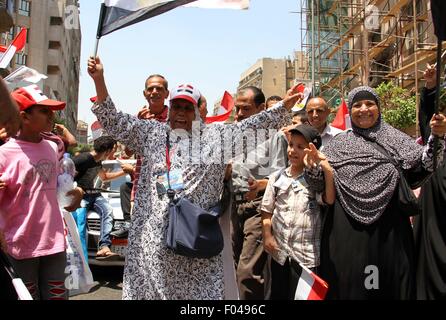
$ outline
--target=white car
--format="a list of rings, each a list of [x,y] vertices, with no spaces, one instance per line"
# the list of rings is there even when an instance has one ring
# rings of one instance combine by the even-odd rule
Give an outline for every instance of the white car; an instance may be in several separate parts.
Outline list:
[[[110,248],[112,252],[118,253],[120,255],[119,259],[109,260],[96,260],[96,254],[98,250],[98,244],[100,237],[100,230],[101,224],[100,215],[91,209],[87,214],[87,233],[88,261],[90,265],[109,266],[123,266],[125,262],[125,257],[127,245],[127,237],[119,238],[111,236],[112,244]],[[129,175],[126,175],[105,183],[98,177],[95,182],[94,188],[100,190],[102,195],[107,200],[113,209],[113,231],[118,230],[124,223],[124,216],[121,209],[120,188],[121,185],[126,182],[131,182]],[[102,165],[105,170],[120,171],[121,169],[120,163],[136,164],[136,160],[107,160],[102,162]]]

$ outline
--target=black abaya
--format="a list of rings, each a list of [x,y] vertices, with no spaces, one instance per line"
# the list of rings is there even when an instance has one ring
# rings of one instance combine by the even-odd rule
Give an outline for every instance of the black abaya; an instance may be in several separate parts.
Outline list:
[[[429,181],[424,185],[421,191],[420,199],[423,209],[423,213],[415,219],[414,225],[417,253],[417,298],[425,300],[440,299],[446,300],[446,163],[443,163],[436,171]]]
[[[381,299],[399,299],[406,300],[415,298],[415,267],[413,233],[410,224],[409,217],[399,210],[393,197],[381,217],[375,222],[369,225],[362,224],[350,217],[345,211],[338,200],[327,215],[323,229],[321,247],[321,263],[320,268],[321,276],[329,285],[329,290],[326,299],[360,300]],[[371,279],[372,275],[377,277],[376,282]]]

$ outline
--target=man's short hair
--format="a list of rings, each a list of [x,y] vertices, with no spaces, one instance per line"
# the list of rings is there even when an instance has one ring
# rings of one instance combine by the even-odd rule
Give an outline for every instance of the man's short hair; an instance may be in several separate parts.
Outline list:
[[[109,136],[102,136],[94,140],[93,149],[98,153],[106,152],[112,150],[117,142],[117,141],[112,138]]]
[[[274,95],[272,96],[271,96],[266,100],[266,104],[267,104],[271,101],[276,101],[278,102],[283,100],[280,96]]]
[[[239,95],[245,95],[248,90],[249,90],[253,93],[254,99],[253,99],[256,106],[257,107],[258,107],[262,104],[265,103],[265,96],[261,89],[258,88],[254,86],[249,86],[244,88],[239,91]]]
[[[145,84],[147,84],[148,81],[153,78],[159,78],[163,79],[164,85],[163,85],[166,90],[168,90],[168,82],[165,78],[165,77],[159,74],[152,74],[154,75],[150,75],[146,80]]]

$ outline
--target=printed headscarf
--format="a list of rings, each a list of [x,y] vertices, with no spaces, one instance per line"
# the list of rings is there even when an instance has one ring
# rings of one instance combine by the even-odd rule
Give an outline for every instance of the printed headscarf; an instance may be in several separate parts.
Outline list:
[[[335,172],[334,177],[337,195],[343,208],[352,218],[364,224],[372,224],[381,216],[389,204],[400,179],[398,171],[388,158],[375,149],[367,140],[375,141],[397,160],[403,170],[415,168],[421,165],[422,146],[416,144],[414,140],[405,134],[382,121],[381,113],[375,125],[367,129],[359,128],[352,123],[352,130],[335,136],[325,148],[324,153],[327,157]],[[359,87],[350,92],[348,100],[350,110],[355,97],[370,94],[375,96],[379,105],[379,97],[371,87]]]

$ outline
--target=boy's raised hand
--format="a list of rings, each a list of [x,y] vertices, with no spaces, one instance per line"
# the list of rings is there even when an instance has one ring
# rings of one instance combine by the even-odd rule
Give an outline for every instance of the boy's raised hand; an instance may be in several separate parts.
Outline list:
[[[313,143],[309,143],[309,148],[304,149],[305,155],[303,160],[304,164],[307,168],[314,168],[318,166],[320,162],[326,160],[326,156],[319,152]]]

